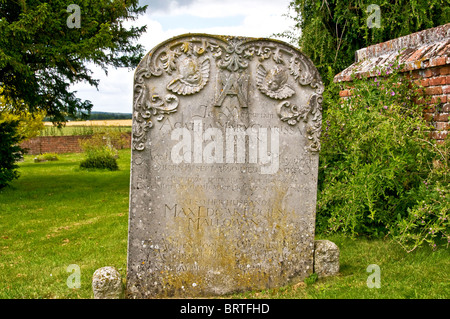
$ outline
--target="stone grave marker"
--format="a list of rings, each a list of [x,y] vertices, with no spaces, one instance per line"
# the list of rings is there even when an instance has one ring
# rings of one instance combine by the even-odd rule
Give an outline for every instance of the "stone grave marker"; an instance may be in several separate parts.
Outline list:
[[[298,50],[284,42],[266,39],[196,34],[186,34],[168,40],[155,47],[142,60],[135,73],[134,90],[127,280],[128,298],[183,297],[218,295],[250,289],[262,289],[275,287],[303,279],[313,272],[315,211],[321,127],[321,106],[323,86],[317,70],[310,60]]]

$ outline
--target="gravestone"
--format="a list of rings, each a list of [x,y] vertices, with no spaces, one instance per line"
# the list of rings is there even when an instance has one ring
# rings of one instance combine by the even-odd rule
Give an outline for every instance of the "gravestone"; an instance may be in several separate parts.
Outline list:
[[[178,297],[218,295],[250,289],[272,288],[306,278],[313,270],[315,212],[321,127],[321,106],[323,86],[317,70],[310,60],[298,50],[286,43],[274,40],[199,34],[187,34],[170,39],[153,48],[143,59],[135,72],[134,93],[127,282],[127,298]]]

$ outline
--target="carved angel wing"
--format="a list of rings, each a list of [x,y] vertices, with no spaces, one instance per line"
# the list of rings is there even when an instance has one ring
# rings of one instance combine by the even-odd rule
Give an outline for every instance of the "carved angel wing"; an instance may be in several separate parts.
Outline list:
[[[262,64],[260,64],[257,69],[256,79],[257,85],[260,91],[270,97],[276,99],[284,99],[289,97],[295,94],[295,91],[286,83],[287,79],[282,79],[284,70],[276,68],[268,72]]]
[[[167,86],[167,89],[175,93],[183,95],[188,95],[196,93],[200,91],[206,84],[209,78],[210,66],[210,60],[205,58],[200,64],[198,69],[198,73],[195,77],[189,78],[184,74],[179,74],[179,76],[171,81]]]

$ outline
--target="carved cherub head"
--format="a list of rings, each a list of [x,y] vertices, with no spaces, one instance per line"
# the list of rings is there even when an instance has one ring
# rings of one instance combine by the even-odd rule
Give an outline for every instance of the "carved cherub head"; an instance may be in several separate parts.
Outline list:
[[[291,96],[296,92],[287,84],[288,78],[288,74],[286,70],[280,66],[276,66],[267,71],[262,64],[257,67],[257,78],[256,76],[257,85],[261,92],[272,98],[279,99],[283,99]]]
[[[179,69],[180,79],[181,81],[194,85],[198,85],[201,81],[202,77],[199,69],[197,61],[196,61],[191,58],[188,58],[181,61]]]
[[[267,74],[265,78],[265,81],[267,85],[267,88],[272,91],[278,91],[281,87],[287,83],[288,77],[286,70],[282,69],[277,66],[276,67],[271,69]]]
[[[206,84],[208,80],[209,76],[210,63],[209,59],[205,59],[200,64],[197,59],[188,57],[179,62],[178,72],[178,76],[174,79],[167,85],[167,89],[179,94],[187,95],[199,92]]]

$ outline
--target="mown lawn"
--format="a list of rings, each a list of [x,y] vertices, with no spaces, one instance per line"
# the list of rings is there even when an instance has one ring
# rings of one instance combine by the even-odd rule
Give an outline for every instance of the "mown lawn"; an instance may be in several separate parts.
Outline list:
[[[0,191],[0,298],[93,298],[91,283],[92,274],[97,269],[107,265],[116,267],[125,279],[126,270],[130,150],[120,150],[119,155],[119,171],[85,171],[77,168],[83,156],[79,154],[65,154],[59,156],[59,161],[34,163],[33,156],[25,156],[25,161],[20,164],[21,177],[9,187]],[[443,249],[433,252],[427,246],[408,254],[397,245],[387,240],[372,240],[361,238],[354,240],[339,236],[326,238],[335,242],[341,249],[341,271],[339,276],[298,283],[276,289],[231,295],[230,298],[450,298],[450,249]],[[368,288],[367,279],[370,274],[365,270],[371,263],[380,266],[381,288]],[[67,267],[72,264],[79,265],[81,272],[81,288],[68,288],[67,279],[73,273],[67,272]]]
[[[78,154],[59,155],[59,161],[51,162],[33,163],[33,156],[25,156],[25,161],[20,164],[21,177],[12,183],[12,187],[0,191],[0,298],[92,298],[91,279],[94,270],[107,265],[116,266],[124,277],[126,270],[130,150],[120,150],[119,155],[119,171],[83,171],[78,168],[82,156]],[[68,289],[66,282],[70,274],[66,268],[72,264],[79,265],[81,272],[81,289]]]
[[[396,244],[386,240],[373,240],[361,238],[354,240],[335,235],[324,238],[318,235],[316,239],[328,239],[336,243],[340,249],[340,275],[333,277],[320,278],[312,283],[302,283],[265,291],[251,292],[239,295],[239,298],[264,298],[343,299],[444,299],[450,298],[450,254],[448,249],[443,249],[433,252],[428,246],[408,254]],[[380,288],[368,288],[367,281],[373,270],[367,271],[367,267],[373,264],[378,265],[380,269]]]

